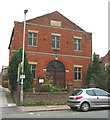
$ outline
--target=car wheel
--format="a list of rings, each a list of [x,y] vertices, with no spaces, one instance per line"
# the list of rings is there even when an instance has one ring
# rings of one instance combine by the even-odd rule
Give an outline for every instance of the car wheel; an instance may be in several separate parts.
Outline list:
[[[89,110],[90,108],[90,107],[89,103],[85,103],[87,102],[83,103],[82,102],[81,109],[81,110],[85,112]]]
[[[77,107],[71,107],[70,105],[70,109],[73,110],[77,110]]]

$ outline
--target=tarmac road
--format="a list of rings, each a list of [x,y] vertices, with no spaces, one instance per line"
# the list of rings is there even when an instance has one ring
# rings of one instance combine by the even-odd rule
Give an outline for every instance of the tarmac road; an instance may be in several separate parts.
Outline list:
[[[3,114],[3,118],[100,118],[102,120],[102,118],[108,118],[108,110],[95,110],[87,112],[76,111],[68,110],[63,110],[61,111],[53,111],[39,112],[31,112],[23,113],[17,112],[19,113],[13,113]],[[110,113],[110,110],[109,111]]]

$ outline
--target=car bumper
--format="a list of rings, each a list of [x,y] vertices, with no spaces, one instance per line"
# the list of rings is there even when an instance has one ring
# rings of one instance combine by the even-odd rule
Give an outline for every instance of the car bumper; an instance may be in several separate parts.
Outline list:
[[[80,107],[81,103],[80,101],[67,101],[67,105],[71,107]]]

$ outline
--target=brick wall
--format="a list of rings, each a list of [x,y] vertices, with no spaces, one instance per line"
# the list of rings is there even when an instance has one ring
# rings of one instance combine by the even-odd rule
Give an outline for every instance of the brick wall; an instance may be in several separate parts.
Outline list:
[[[105,56],[101,63],[101,66],[105,67],[105,64],[108,63],[109,63],[109,67],[110,65],[110,49],[107,54]]]
[[[25,93],[24,96],[24,104],[38,104],[42,102],[44,104],[48,104],[46,105],[53,104],[66,104],[66,102],[68,98],[68,94],[66,93]]]
[[[58,105],[62,104],[66,104],[69,94],[70,93],[47,93],[49,92],[45,93],[39,92],[41,93],[35,92],[37,93],[29,92],[24,92],[23,95],[24,95],[23,100],[23,104],[28,106],[31,105],[53,105],[60,104]],[[17,93],[15,92],[13,92],[13,96],[14,100],[17,104],[18,105],[20,105],[20,102],[17,96]]]
[[[58,60],[62,62],[64,64],[66,71],[66,80],[65,84],[72,83],[77,87],[79,85],[84,86],[85,84],[85,79],[87,71],[88,65],[90,63],[92,63],[92,33],[88,33],[78,26],[59,13],[58,12],[54,12],[50,14],[49,14],[30,20],[28,20],[26,25],[25,50],[27,54],[28,61],[31,62],[37,62],[36,69],[36,78],[34,82],[35,85],[39,84],[38,83],[38,78],[39,76],[43,76],[46,81],[46,71],[44,71],[50,61],[55,60],[56,54],[56,53],[52,48],[52,37],[51,33],[61,34],[60,35],[60,46],[61,50],[58,53]],[[14,30],[13,39],[10,46],[9,62],[11,58],[11,57],[17,49],[18,49],[22,48],[23,36],[23,23],[21,22],[15,22]],[[38,31],[38,34],[37,47],[28,46],[28,30]],[[74,65],[82,65],[82,81],[74,81]],[[74,36],[81,37],[82,39],[81,41],[81,45],[82,51],[78,52],[74,51]],[[51,20],[61,21],[61,27],[51,26],[50,23]]]

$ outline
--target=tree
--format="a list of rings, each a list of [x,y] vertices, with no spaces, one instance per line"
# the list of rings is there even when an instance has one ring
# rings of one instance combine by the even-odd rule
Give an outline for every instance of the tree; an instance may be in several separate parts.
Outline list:
[[[104,84],[103,84],[106,89],[109,93],[110,91],[110,66],[109,66],[105,68],[105,75]],[[105,87],[105,86],[106,86],[107,87]]]
[[[11,59],[9,66],[8,73],[9,78],[9,82],[13,91],[14,89],[16,92],[17,86],[17,79],[18,65],[22,60],[22,49],[18,50],[20,51],[15,52]],[[26,52],[24,55],[24,69],[25,79],[23,80],[24,82],[24,89],[25,91],[30,88],[32,87],[33,83],[33,76],[31,71],[30,66],[26,57]]]
[[[91,69],[91,64],[89,64],[86,77],[86,85],[88,86],[90,83],[91,74],[92,70],[91,71],[92,67]]]
[[[104,68],[101,67],[98,59],[95,53],[94,54],[93,59],[93,63],[91,67],[90,64],[89,64],[87,72],[86,81],[86,85],[88,86],[90,84],[95,84],[96,87],[101,87],[99,88],[106,89],[107,87],[107,81],[106,77],[107,79],[107,74],[105,74],[105,72]]]

